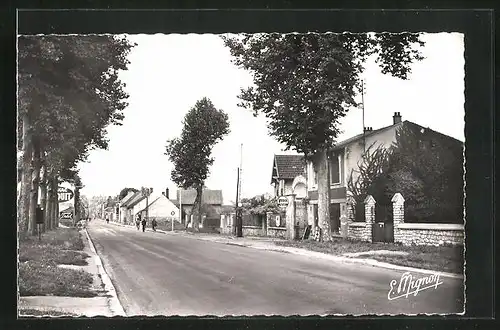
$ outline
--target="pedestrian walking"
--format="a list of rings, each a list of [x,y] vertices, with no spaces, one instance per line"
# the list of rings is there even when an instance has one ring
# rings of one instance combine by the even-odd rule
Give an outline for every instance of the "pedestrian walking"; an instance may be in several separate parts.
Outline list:
[[[154,232],[155,230],[156,232],[157,222],[154,218],[152,221],[152,228]]]
[[[137,214],[136,219],[136,225],[138,231],[140,228],[141,221],[141,217],[140,214]]]
[[[145,219],[142,219],[142,223],[141,221],[142,225],[142,231],[145,232],[146,225],[147,223]]]
[[[109,217],[110,216],[106,215],[106,222],[109,223]]]

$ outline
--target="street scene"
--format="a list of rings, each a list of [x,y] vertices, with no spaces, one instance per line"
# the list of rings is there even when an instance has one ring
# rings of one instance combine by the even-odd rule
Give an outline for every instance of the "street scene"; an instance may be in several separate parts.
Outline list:
[[[64,316],[283,316],[463,314],[465,308],[464,289],[464,36],[458,33],[323,33],[286,34],[265,33],[257,34],[56,35],[18,36],[18,159],[19,317]]]

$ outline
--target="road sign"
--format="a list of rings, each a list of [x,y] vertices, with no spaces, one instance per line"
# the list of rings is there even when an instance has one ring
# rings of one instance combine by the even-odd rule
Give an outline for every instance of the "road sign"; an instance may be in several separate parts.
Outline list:
[[[278,205],[282,208],[284,209],[285,208],[288,206],[288,198],[284,196],[282,196],[278,198]]]
[[[64,187],[59,187],[58,190],[58,199],[60,203],[70,201],[72,198],[73,200],[74,195],[73,191],[71,189]]]

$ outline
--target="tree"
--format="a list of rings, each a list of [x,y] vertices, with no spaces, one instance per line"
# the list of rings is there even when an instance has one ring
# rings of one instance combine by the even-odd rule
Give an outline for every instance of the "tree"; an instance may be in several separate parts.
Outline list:
[[[312,160],[318,174],[318,215],[323,240],[331,240],[329,205],[329,151],[339,133],[339,120],[347,114],[348,108],[358,106],[355,97],[360,88],[360,75],[364,70],[364,64],[369,55],[375,54],[382,73],[389,74],[406,80],[411,71],[410,64],[423,58],[415,45],[423,45],[418,34],[405,33],[399,34],[384,33],[376,34],[334,34],[330,33],[286,34],[263,34],[245,35],[241,37],[222,37],[231,54],[236,65],[253,73],[254,86],[241,90],[240,98],[242,107],[253,109],[255,115],[262,113],[269,119],[268,127],[270,134],[289,149],[305,154],[305,159]]]
[[[184,117],[183,126],[181,136],[167,141],[166,149],[165,153],[173,164],[174,168],[171,173],[171,180],[183,189],[192,188],[196,189],[196,195],[193,212],[195,215],[193,225],[195,231],[199,230],[198,226],[201,221],[201,216],[202,194],[204,185],[209,173],[209,168],[213,163],[214,159],[211,156],[212,150],[216,143],[223,139],[223,137],[229,133],[229,123],[227,114],[220,110],[216,109],[212,102],[207,98],[202,98],[190,110]]]
[[[21,171],[21,195],[23,199],[21,204],[20,219],[23,228],[32,232],[34,220],[29,214],[30,204],[32,211],[39,184],[45,185],[50,182],[54,186],[61,172],[66,170],[75,172],[78,162],[85,160],[90,149],[97,148],[107,149],[106,127],[110,124],[119,125],[123,117],[122,110],[127,106],[123,83],[118,79],[118,72],[126,69],[129,62],[126,57],[132,46],[124,37],[102,36],[22,36],[18,38],[19,62],[18,82],[19,88],[18,106],[19,118],[18,127],[22,127],[23,165]],[[34,178],[31,187],[31,204],[28,197],[29,181],[33,174]],[[46,176],[39,182],[39,174],[42,167]],[[49,196],[54,204],[54,192]],[[47,212],[51,207],[49,202]]]
[[[442,222],[463,223],[463,143],[452,138],[411,123],[407,123],[396,132],[396,139],[390,159],[388,190],[394,193],[399,192],[404,196],[406,219],[413,222]]]

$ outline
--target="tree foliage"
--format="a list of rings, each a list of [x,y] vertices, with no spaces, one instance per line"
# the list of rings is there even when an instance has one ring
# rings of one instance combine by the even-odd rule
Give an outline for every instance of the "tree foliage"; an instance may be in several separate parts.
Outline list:
[[[375,55],[381,71],[406,80],[411,72],[410,63],[422,59],[420,52],[414,48],[415,44],[422,44],[418,35],[409,33],[397,34],[384,33],[380,34],[335,34],[331,33],[285,34],[272,33],[247,35],[240,37],[223,37],[225,45],[229,47],[234,63],[238,66],[250,71],[253,75],[254,86],[242,89],[240,96],[242,107],[252,109],[255,114],[262,113],[270,120],[269,125],[270,134],[289,149],[292,148],[308,157],[319,151],[330,147],[339,133],[339,120],[344,117],[350,107],[357,106],[355,99],[356,94],[360,89],[360,75],[363,71],[366,59],[371,55]]]
[[[241,199],[242,206],[244,212],[251,214],[261,215],[265,215],[269,212],[281,212],[276,199],[268,197],[264,195],[258,195],[251,198],[245,198]]]
[[[229,122],[227,114],[220,110],[216,109],[212,102],[207,98],[202,98],[193,106],[185,116],[183,122],[183,128],[180,137],[168,140],[165,153],[173,164],[174,168],[171,172],[171,180],[183,189],[195,188],[197,192],[195,203],[198,216],[197,218],[198,222],[193,224],[196,231],[197,225],[201,220],[201,212],[202,190],[209,173],[210,166],[213,164],[214,160],[211,155],[213,147],[229,133]]]
[[[406,220],[414,222],[434,222],[463,223],[463,192],[464,182],[463,177],[464,173],[463,164],[463,143],[455,139],[408,122],[397,133],[390,162],[388,191],[401,193],[405,199]]]
[[[132,46],[125,37],[103,35],[75,36],[55,36],[19,36],[18,41],[18,108],[19,116],[18,127],[26,127],[19,139],[18,147],[23,147],[23,158],[32,159],[35,164],[40,163],[48,175],[48,179],[53,178],[60,180],[74,180],[78,172],[77,167],[78,163],[86,160],[89,151],[95,148],[107,149],[106,129],[108,125],[120,125],[123,118],[122,110],[127,106],[126,100],[128,96],[118,75],[121,70],[126,70],[128,63],[127,56]],[[20,172],[26,177],[30,175],[29,163],[25,162]],[[24,195],[28,188],[26,179],[21,190]],[[31,144],[40,147],[36,153],[31,150]],[[34,182],[33,190],[37,190],[38,182]]]
[[[380,146],[373,150],[373,144],[369,147],[349,176],[348,181],[348,190],[352,192],[356,205],[362,208],[365,196],[369,194],[374,197],[378,205],[390,205],[392,196],[399,191],[405,199],[405,222],[463,223],[463,144],[459,141],[411,123],[406,121],[396,132],[396,139],[392,146]]]
[[[134,188],[124,187],[120,192],[118,198],[118,200],[122,200],[130,191],[134,192],[134,193],[139,191],[138,189]]]

